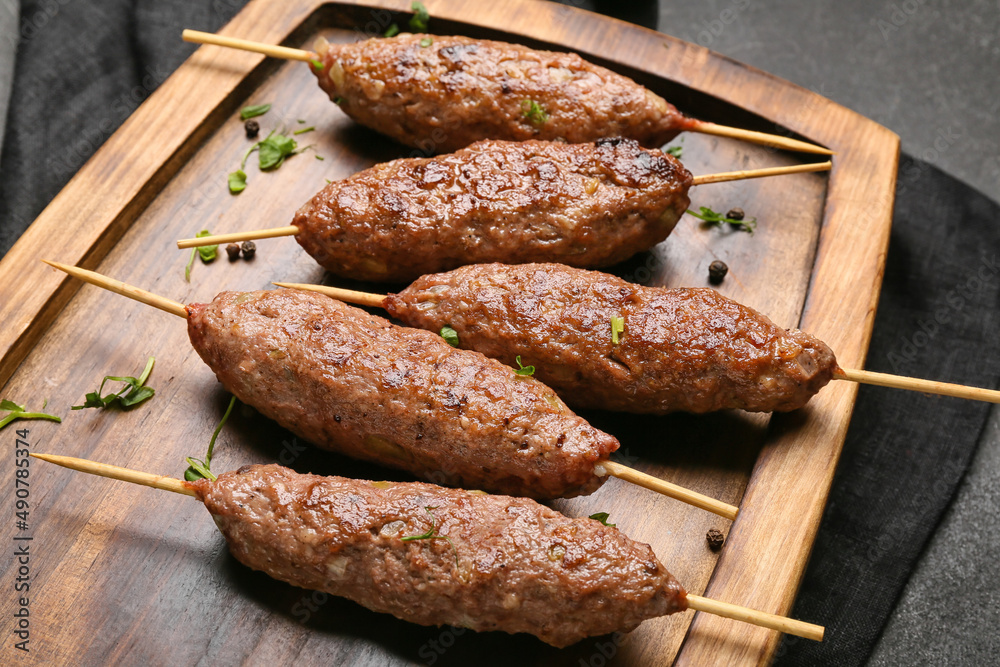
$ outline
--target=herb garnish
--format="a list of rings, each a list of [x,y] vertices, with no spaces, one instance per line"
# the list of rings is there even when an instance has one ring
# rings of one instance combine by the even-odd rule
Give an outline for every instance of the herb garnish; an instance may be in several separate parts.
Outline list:
[[[615,346],[619,344],[619,335],[624,333],[624,317],[611,317],[612,342]]]
[[[439,508],[436,506],[425,506],[425,510],[430,515],[431,521],[431,528],[423,534],[402,537],[401,541],[433,540],[438,539],[447,541],[452,548],[455,554],[456,566],[458,563],[458,551],[450,537],[437,534],[437,528],[432,510]]]
[[[699,213],[687,209],[687,213],[709,224],[709,226],[720,226],[723,224],[729,224],[734,228],[749,232],[752,235],[757,225],[756,217],[748,220],[741,220],[727,217],[707,207],[702,206]]]
[[[420,47],[425,48],[430,47],[433,43],[433,39],[429,37],[427,37],[422,39],[419,43]]]
[[[293,135],[298,135],[310,132],[315,130],[315,126],[310,126],[305,128],[301,128],[293,132]]]
[[[616,524],[608,523],[607,520],[609,517],[609,513],[605,512],[600,512],[589,516],[589,518],[599,521],[604,525],[610,527],[616,527]]]
[[[215,260],[217,256],[218,244],[192,248],[190,258],[185,270],[185,280],[190,283],[190,275],[196,255],[200,257],[203,263],[207,264]],[[201,238],[212,235],[210,231],[206,229],[201,231],[196,234],[196,238]]]
[[[536,125],[541,125],[548,121],[549,115],[540,104],[533,100],[526,99],[521,102],[522,115]]]
[[[240,113],[241,120],[245,120],[266,114],[271,108],[271,104],[263,104],[261,105],[256,105],[244,107]]]
[[[72,411],[90,408],[104,409],[114,406],[125,409],[135,406],[154,396],[155,390],[145,384],[153,369],[155,362],[155,357],[149,357],[145,367],[139,378],[128,376],[105,376],[97,391],[85,394],[85,404],[71,407]],[[101,395],[104,386],[108,381],[127,383],[121,390],[103,397]]]
[[[193,482],[203,478],[209,479],[213,481],[218,477],[210,471],[210,465],[216,440],[218,436],[229,417],[236,402],[236,396],[232,396],[229,404],[222,418],[212,435],[204,461],[188,457],[184,460],[189,463],[189,467],[184,474],[184,479]]]
[[[452,327],[445,325],[440,330],[439,334],[447,343],[453,347],[459,347],[459,338],[457,332]]]
[[[285,158],[295,154],[297,146],[296,141],[290,137],[282,135],[272,131],[267,137],[256,145],[259,159],[259,168],[264,171],[278,168],[284,162]]]
[[[679,145],[668,147],[665,152],[678,159],[682,158],[683,152],[683,147]]]
[[[60,417],[42,412],[27,412],[25,406],[17,404],[9,400],[2,400],[0,403],[0,411],[10,411],[7,415],[0,420],[0,430],[16,420],[44,419],[61,423]],[[42,410],[47,406],[47,401],[43,403]]]
[[[385,31],[384,36],[386,38],[390,38],[396,36],[400,31],[398,26],[395,23],[390,25],[388,29]]]
[[[422,2],[414,1],[411,5],[411,9],[414,13],[409,22],[409,26],[412,31],[416,33],[427,32],[430,17],[428,11]]]
[[[319,60],[310,60],[310,64],[316,69],[322,70],[324,67],[324,63]]]
[[[322,156],[318,154],[317,153],[314,157],[318,160],[323,161],[326,159]]]
[[[243,191],[246,187],[246,173],[241,169],[228,175],[228,186],[231,193],[236,194]]]
[[[514,372],[520,376],[532,376],[535,371],[535,366],[531,365],[527,366],[522,365],[520,354],[516,358],[516,362],[520,368]]]
[[[333,101],[333,102],[339,106],[340,105],[345,101],[343,97],[339,96],[336,96]]]

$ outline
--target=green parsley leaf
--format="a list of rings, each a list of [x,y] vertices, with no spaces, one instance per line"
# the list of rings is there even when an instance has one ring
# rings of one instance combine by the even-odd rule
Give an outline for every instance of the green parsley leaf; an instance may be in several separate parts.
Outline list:
[[[241,169],[228,175],[228,185],[229,189],[232,194],[237,194],[241,192],[245,189],[247,184],[246,179],[247,177],[245,172]]]
[[[206,456],[203,461],[189,457],[185,459],[189,465],[184,474],[185,481],[196,481],[202,478],[210,479],[214,481],[218,478],[210,471],[210,466],[217,438],[228,419],[235,405],[237,398],[232,396],[229,404],[221,420],[215,429],[211,437]]]
[[[441,328],[439,334],[447,343],[453,347],[459,347],[459,338],[457,332],[451,327],[446,325]]]
[[[314,157],[318,160],[323,161],[326,159],[322,156],[318,154],[317,153]]]
[[[333,100],[333,102],[339,106],[345,102],[344,98],[340,96],[336,96]]]
[[[716,212],[710,208],[702,206],[697,213],[691,210],[687,210],[687,213],[695,217],[708,223],[708,226],[720,226],[723,224],[728,224],[737,229],[753,234],[757,224],[756,218],[752,218],[748,220],[739,220],[728,218],[721,214]]]
[[[433,43],[433,39],[429,37],[427,37],[422,39],[419,43],[420,47],[425,48],[430,47]]]
[[[317,70],[321,70],[325,67],[324,63],[319,60],[310,60],[310,64]]]
[[[42,412],[27,412],[25,406],[17,404],[9,400],[2,400],[0,403],[0,410],[10,412],[0,420],[0,429],[4,428],[9,424],[17,420],[23,420],[44,419],[61,423],[60,417]],[[47,404],[47,400],[43,405],[42,409],[44,410]]]
[[[679,145],[671,146],[666,149],[666,153],[678,159],[682,158],[683,152],[683,147]]]
[[[264,104],[260,105],[256,105],[244,107],[240,113],[241,120],[246,120],[266,114],[271,108],[271,104]]]
[[[612,341],[614,345],[619,345],[619,335],[624,333],[624,317],[611,317]]]
[[[214,245],[202,246],[196,248],[203,263],[209,263],[217,258],[218,244]],[[196,235],[197,238],[201,238],[212,235],[208,230],[202,230]]]
[[[536,125],[541,125],[548,121],[549,115],[540,104],[530,99],[526,99],[521,102],[522,115]]]
[[[532,376],[535,371],[535,367],[532,365],[526,366],[522,366],[520,354],[516,358],[519,369],[514,372],[520,376]]]
[[[396,36],[401,31],[396,23],[390,25],[388,29],[384,32],[384,37],[389,38]]]
[[[298,135],[310,132],[315,130],[315,126],[310,126],[308,127],[299,129],[293,132],[293,135]]]
[[[89,408],[105,409],[116,406],[122,409],[127,409],[147,400],[155,395],[155,390],[145,384],[153,369],[155,362],[155,357],[149,357],[145,367],[139,378],[128,376],[105,376],[97,391],[86,394],[84,404],[77,406],[72,406],[70,410],[79,410]],[[102,397],[101,392],[108,381],[126,383],[122,389]]]
[[[295,154],[297,146],[296,141],[290,137],[272,132],[268,137],[258,143],[259,167],[262,171],[277,169],[284,161],[289,156]]]
[[[427,32],[430,17],[428,11],[422,2],[414,1],[411,5],[411,11],[415,12],[409,22],[409,26],[412,32],[417,33]]]
[[[616,526],[616,524],[608,523],[607,520],[609,517],[609,513],[605,512],[600,512],[589,516],[589,518],[599,521],[605,526],[614,527]]]

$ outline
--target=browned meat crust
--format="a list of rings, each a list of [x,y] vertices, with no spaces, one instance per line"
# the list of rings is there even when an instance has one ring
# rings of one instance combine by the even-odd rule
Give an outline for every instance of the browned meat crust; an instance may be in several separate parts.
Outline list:
[[[554,261],[581,267],[609,266],[655,245],[667,237],[690,203],[687,194],[693,177],[677,160],[659,151],[643,149],[634,140],[610,139],[587,144],[483,141],[455,153],[428,159],[404,159],[374,166],[347,179],[331,183],[298,211],[293,222],[300,230],[296,237],[305,250],[330,272],[347,278],[381,281],[403,281],[470,263]]]
[[[687,127],[686,120],[672,105],[634,81],[586,61],[576,54],[533,50],[517,44],[460,37],[402,34],[388,39],[374,39],[348,44],[317,45],[323,68],[312,68],[322,89],[355,121],[428,154],[453,151],[482,139],[526,140],[531,139],[563,140],[573,143],[586,142],[605,137],[629,137],[651,147],[661,146]],[[543,114],[526,115],[526,101],[538,104]]]
[[[760,314],[709,289],[671,289],[643,287],[603,273],[550,264],[509,266],[493,264],[464,267],[446,274],[423,276],[400,294],[388,296],[385,303],[389,313],[410,325],[437,331],[446,324],[457,331],[461,345],[511,364],[521,354],[523,363],[536,365],[536,376],[574,406],[657,414],[678,411],[701,413],[734,408],[752,411],[788,411],[801,407],[830,380],[838,365],[829,346],[802,331],[782,329]],[[611,317],[624,318],[624,331],[617,345],[612,342]]]
[[[319,294],[289,290],[219,294],[211,304],[189,305],[189,336],[194,347],[229,391],[284,427],[320,447],[405,470],[434,482],[539,498],[551,498],[592,492],[602,484],[593,467],[619,447],[616,439],[596,429],[568,409],[552,390],[534,379],[515,375],[511,368],[478,353],[454,349],[435,334],[402,327]]]
[[[245,565],[291,584],[349,598],[368,608],[422,625],[452,625],[483,631],[528,632],[555,646],[566,646],[589,636],[634,629],[641,621],[686,609],[686,594],[648,547],[593,519],[570,519],[531,500],[440,488],[429,484],[373,482],[299,474],[277,465],[247,467],[220,475],[216,482],[201,480],[194,486],[225,537],[234,556]],[[403,541],[403,537],[424,535],[433,530],[434,539]]]

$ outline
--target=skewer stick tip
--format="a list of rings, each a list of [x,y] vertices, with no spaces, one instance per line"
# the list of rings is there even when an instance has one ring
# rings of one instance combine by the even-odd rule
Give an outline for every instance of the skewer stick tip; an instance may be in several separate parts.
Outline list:
[[[832,169],[832,160],[823,162],[809,163],[787,166],[725,172],[696,176],[693,180],[693,185],[699,185],[731,181],[801,173],[828,171]]]
[[[751,143],[799,152],[823,155],[834,155],[833,150],[811,143],[783,136],[717,124],[705,121],[690,119],[687,125],[687,129],[694,132],[743,140]]]
[[[598,475],[607,474],[662,494],[675,499],[716,514],[733,522],[739,514],[738,508],[721,501],[674,484],[624,465],[611,461],[602,461],[596,470]]]
[[[688,607],[691,609],[745,622],[770,629],[816,641],[822,641],[825,633],[825,627],[751,609],[737,605],[699,596],[687,594]]]
[[[290,226],[225,234],[214,235],[178,240],[177,247],[183,249],[212,245],[216,245],[262,239],[296,235],[299,231],[298,227],[291,225]]]
[[[311,284],[274,282],[273,284],[279,287],[309,291],[320,293],[347,303],[378,308],[384,308],[385,295],[376,294],[328,286]]]
[[[50,454],[30,453],[32,457],[74,470],[109,478],[138,484],[189,496],[196,497],[196,493],[189,483],[178,479],[129,469],[121,467],[78,458]]]
[[[140,302],[152,306],[183,318],[187,318],[188,314],[185,306],[178,302],[149,292],[93,271],[48,260],[41,259],[45,264],[62,271],[75,278]]]
[[[1000,403],[1000,391],[989,389],[908,377],[870,371],[850,369],[838,369],[834,374],[834,379],[850,381],[878,386],[908,390],[919,392],[994,403]]]

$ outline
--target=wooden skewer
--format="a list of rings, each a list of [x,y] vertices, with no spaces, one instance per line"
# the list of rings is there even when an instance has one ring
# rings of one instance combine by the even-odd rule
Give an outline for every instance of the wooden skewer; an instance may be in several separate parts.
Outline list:
[[[688,607],[693,610],[717,615],[817,641],[822,641],[824,634],[824,627],[820,626],[695,595],[687,594]],[[198,496],[188,483],[177,479],[67,456],[31,453],[31,456],[74,470],[173,492],[194,497]]]
[[[604,461],[594,472],[599,476],[610,475],[717,514],[734,521],[738,513],[738,508],[690,490],[659,479],[647,474],[610,461]],[[180,303],[161,297],[98,273],[77,267],[49,261],[42,260],[49,265],[83,281],[106,289],[185,318],[188,316],[186,308]]]
[[[996,403],[1000,403],[1000,391],[875,372],[862,370],[838,369],[834,374],[834,379],[954,397]],[[318,292],[345,302],[371,307],[384,308],[384,296],[375,294],[321,285],[274,282],[275,286]]]
[[[699,176],[694,178],[693,185],[699,185],[739,180],[744,180],[781,175],[812,172],[827,171],[832,168],[832,161],[813,163],[728,172]],[[182,249],[271,238],[296,235],[300,230],[296,225],[289,226],[192,238],[177,241],[177,248]]]
[[[694,132],[743,140],[752,143],[799,152],[829,155],[834,155],[833,151],[818,145],[782,136],[732,127],[694,119],[687,119],[685,130]],[[188,42],[220,46],[258,53],[281,59],[302,61],[306,62],[319,60],[318,54],[309,51],[260,43],[242,39],[221,36],[211,33],[186,29],[182,33],[182,39]]]
[[[186,308],[183,304],[149,292],[122,282],[82,268],[42,259],[41,261],[74,277],[135,300],[184,318],[188,316]]]

